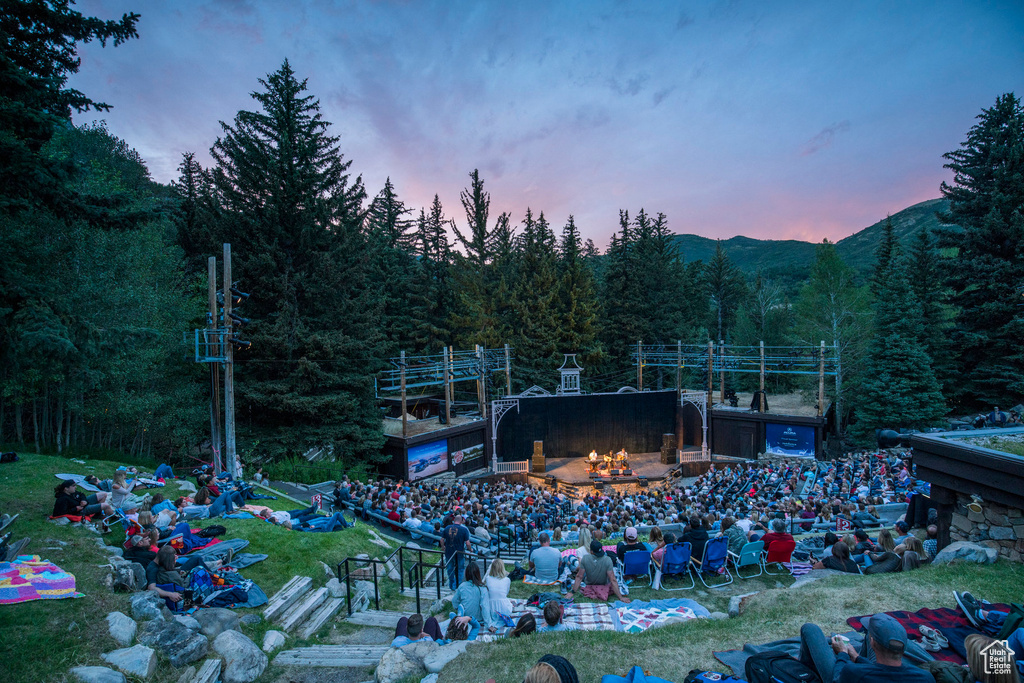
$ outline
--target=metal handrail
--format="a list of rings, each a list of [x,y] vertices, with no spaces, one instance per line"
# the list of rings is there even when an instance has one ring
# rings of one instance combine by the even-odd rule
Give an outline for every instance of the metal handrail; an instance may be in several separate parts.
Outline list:
[[[372,564],[373,570],[374,598],[375,609],[380,610],[380,597],[378,583],[377,564],[386,565],[386,561],[377,559],[363,559],[347,557],[338,563],[336,571],[339,581],[344,581],[346,586],[346,608],[349,616],[353,615],[352,605],[351,576],[352,572],[349,567],[349,562],[352,561]],[[342,577],[342,565],[345,569],[345,573]]]

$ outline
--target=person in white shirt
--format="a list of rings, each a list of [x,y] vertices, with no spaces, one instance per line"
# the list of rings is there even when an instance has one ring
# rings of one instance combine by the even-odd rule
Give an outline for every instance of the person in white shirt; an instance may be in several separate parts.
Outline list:
[[[737,513],[737,520],[735,523],[736,526],[743,530],[744,534],[749,535],[751,529],[754,523],[749,519],[742,513]]]
[[[511,617],[513,610],[512,602],[507,598],[511,583],[503,562],[500,558],[495,558],[492,562],[485,580],[485,584],[488,591],[490,602],[490,610],[492,614],[507,617]]]

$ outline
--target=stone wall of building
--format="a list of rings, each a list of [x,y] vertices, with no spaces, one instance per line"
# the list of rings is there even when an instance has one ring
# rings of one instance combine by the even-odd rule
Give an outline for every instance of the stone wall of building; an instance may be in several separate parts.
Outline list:
[[[983,502],[981,512],[975,512],[969,509],[971,498],[962,494],[958,494],[956,506],[953,512],[950,530],[951,541],[969,541],[997,549],[1001,557],[1020,562],[1024,559],[1024,511],[993,503]]]

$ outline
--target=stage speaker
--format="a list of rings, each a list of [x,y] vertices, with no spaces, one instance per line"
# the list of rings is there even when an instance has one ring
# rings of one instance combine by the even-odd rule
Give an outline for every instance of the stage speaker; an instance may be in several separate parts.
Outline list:
[[[532,469],[533,473],[538,473],[543,474],[546,470],[546,460],[543,451],[543,441],[538,440],[534,442],[532,465]]]
[[[631,476],[634,472],[630,469],[624,469],[626,470],[622,470],[621,474],[624,476]]]
[[[647,477],[643,476],[639,476],[638,479],[638,486],[641,488],[647,488],[649,483]]]
[[[594,488],[598,491],[603,491],[604,487],[604,482],[602,481],[596,481],[594,484]]]
[[[661,464],[666,465],[672,465],[677,463],[676,438],[675,434],[663,434],[663,442],[661,448]]]
[[[612,476],[620,476],[621,474],[621,470],[617,469],[613,469],[608,472]]]

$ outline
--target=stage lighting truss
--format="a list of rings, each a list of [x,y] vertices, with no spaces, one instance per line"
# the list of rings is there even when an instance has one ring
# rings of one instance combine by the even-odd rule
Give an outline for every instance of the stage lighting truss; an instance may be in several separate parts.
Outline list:
[[[451,354],[451,360],[448,370],[450,383],[469,380],[480,380],[493,372],[506,372],[506,352],[504,347],[497,349],[483,349],[479,355],[475,350],[455,351]],[[434,355],[405,356],[405,389],[433,386],[443,386],[445,382],[445,354],[432,354]],[[399,356],[389,359],[390,367],[383,371],[375,380],[377,397],[401,391],[402,360]],[[511,347],[508,358],[511,363]]]
[[[641,346],[630,353],[634,364],[642,362],[644,367],[684,368],[702,370],[707,369],[709,345],[650,344]],[[764,346],[764,371],[769,374],[819,375],[822,351],[820,346]],[[744,373],[759,374],[761,370],[761,348],[757,346],[737,346],[718,344],[713,347],[712,366],[713,373]],[[839,358],[835,346],[824,346],[824,375],[835,376],[839,366]]]

